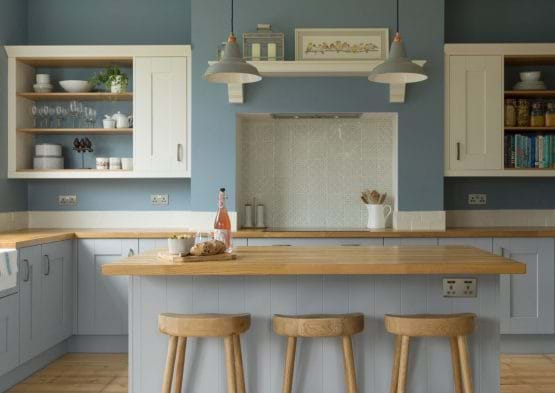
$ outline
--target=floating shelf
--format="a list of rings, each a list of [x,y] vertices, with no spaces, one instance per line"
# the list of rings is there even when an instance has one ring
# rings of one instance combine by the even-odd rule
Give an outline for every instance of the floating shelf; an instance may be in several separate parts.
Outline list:
[[[505,97],[543,97],[547,98],[554,97],[555,99],[555,90],[512,90],[508,91],[505,91]]]
[[[64,135],[83,135],[87,134],[106,135],[110,135],[133,134],[133,128],[18,128],[17,132],[36,134]]]
[[[92,178],[127,178],[142,177],[139,173],[133,171],[117,170],[107,170],[85,169],[70,169],[46,170],[24,169],[26,170],[19,170],[14,173],[10,173],[12,178],[29,179],[50,179],[54,178],[65,179]]]
[[[255,66],[263,77],[367,77],[371,70],[383,62],[379,61],[250,61],[249,63]],[[228,84],[228,97],[230,103],[243,103],[244,99],[243,84]],[[405,84],[390,85],[390,102],[395,103],[402,103],[405,99]],[[415,60],[414,63],[423,66],[427,61]],[[216,63],[215,61],[209,61],[210,65]]]
[[[544,132],[555,132],[555,126],[553,127],[506,127],[504,128],[506,132],[521,132],[525,133]]]
[[[39,93],[31,92],[29,93],[17,93],[17,96],[29,99],[35,101],[47,100],[62,101],[68,100],[91,101],[133,101],[133,92],[119,93],[96,92],[80,93],[54,92],[48,93]]]

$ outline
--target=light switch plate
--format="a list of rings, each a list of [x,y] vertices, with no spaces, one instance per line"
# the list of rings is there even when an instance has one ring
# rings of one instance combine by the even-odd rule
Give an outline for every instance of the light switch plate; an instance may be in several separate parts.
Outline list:
[[[61,206],[76,206],[77,204],[77,196],[75,195],[58,195],[58,205]]]
[[[471,205],[486,205],[487,203],[487,194],[468,194],[468,204]]]
[[[167,194],[153,194],[150,196],[151,202],[152,203],[150,204],[159,206],[164,205],[168,205],[169,203],[169,195]]]
[[[477,297],[477,278],[443,278],[443,297]]]

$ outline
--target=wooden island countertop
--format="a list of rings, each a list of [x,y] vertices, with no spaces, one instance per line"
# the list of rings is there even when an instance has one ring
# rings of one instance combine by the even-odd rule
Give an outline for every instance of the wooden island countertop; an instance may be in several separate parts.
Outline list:
[[[442,274],[526,274],[526,268],[524,264],[471,247],[459,246],[405,246],[383,247],[292,247],[238,247],[236,251],[237,259],[228,261],[173,263],[158,258],[155,252],[129,257],[117,262],[104,264],[101,271],[105,275],[137,275],[141,276],[188,275],[214,275],[229,276],[252,275],[415,275]]]

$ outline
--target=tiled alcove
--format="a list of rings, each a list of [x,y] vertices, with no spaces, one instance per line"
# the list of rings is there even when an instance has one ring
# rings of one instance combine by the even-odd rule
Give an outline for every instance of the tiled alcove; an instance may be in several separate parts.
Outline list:
[[[238,114],[237,129],[237,205],[239,226],[242,226],[244,205],[255,201],[265,205],[265,221],[268,227],[283,228],[365,228],[368,213],[360,198],[360,194],[363,189],[371,188],[388,194],[387,203],[394,205],[396,189],[397,115],[393,113],[366,113],[359,118],[319,119],[274,119],[270,115],[252,114]]]

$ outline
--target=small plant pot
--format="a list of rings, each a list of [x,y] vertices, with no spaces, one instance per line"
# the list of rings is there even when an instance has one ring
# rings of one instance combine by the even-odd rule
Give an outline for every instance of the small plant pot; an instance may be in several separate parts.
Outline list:
[[[194,238],[187,238],[183,239],[168,239],[168,250],[170,254],[189,254],[191,248],[194,244]]]
[[[128,84],[126,81],[125,82],[121,76],[117,76],[114,81],[110,84],[110,89],[112,93],[125,93],[127,90]]]

